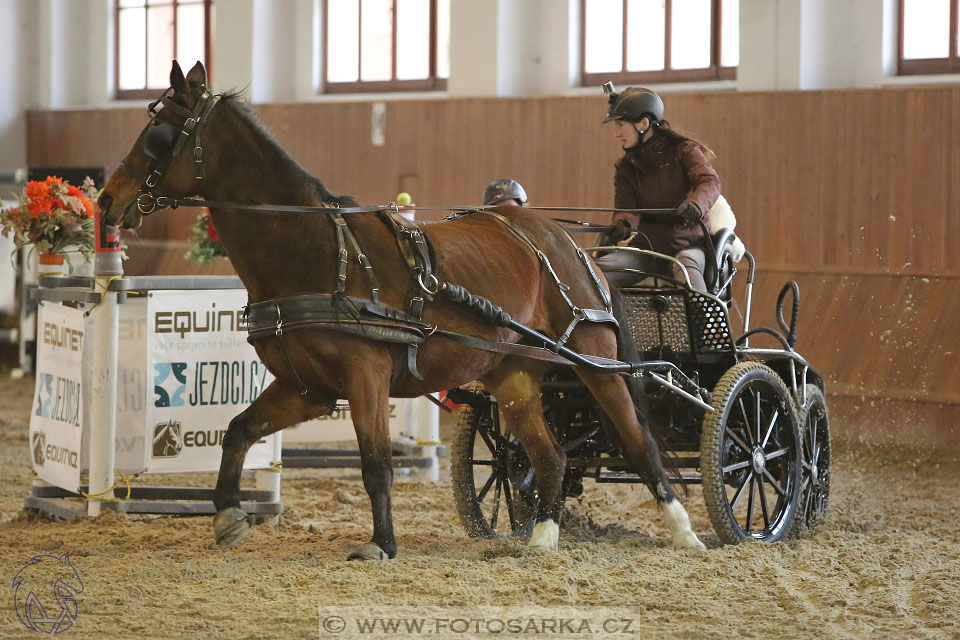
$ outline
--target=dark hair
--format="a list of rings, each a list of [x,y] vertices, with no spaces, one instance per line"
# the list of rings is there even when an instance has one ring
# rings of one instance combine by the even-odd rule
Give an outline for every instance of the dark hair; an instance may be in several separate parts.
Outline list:
[[[706,144],[675,129],[672,126],[667,120],[661,120],[656,128],[663,133],[679,141],[689,141],[698,145],[703,152],[708,162],[712,161],[716,158],[716,154]]]

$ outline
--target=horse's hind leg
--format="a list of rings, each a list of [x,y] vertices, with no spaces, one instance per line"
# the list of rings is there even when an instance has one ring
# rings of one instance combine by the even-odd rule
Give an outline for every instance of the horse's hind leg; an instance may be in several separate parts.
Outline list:
[[[644,416],[639,415],[624,379],[620,375],[600,373],[577,368],[577,373],[617,429],[623,454],[639,474],[644,483],[649,487],[662,511],[675,547],[704,550],[704,546],[692,531],[687,513],[675,496],[661,462],[659,447],[651,432]],[[584,352],[611,358],[616,357],[616,337],[609,327],[581,324],[573,334],[578,338],[570,341],[574,348]]]
[[[530,370],[530,364],[508,360],[482,378],[483,385],[497,398],[500,411],[506,425],[518,438],[534,469],[537,486],[537,504],[536,523],[529,543],[529,547],[554,549],[558,546],[562,483],[566,462],[565,452],[546,428],[540,396],[542,370]]]
[[[274,380],[251,405],[231,421],[223,440],[221,464],[214,497],[214,504],[217,512],[214,519],[214,526],[217,544],[224,549],[234,546],[249,533],[249,522],[247,516],[240,508],[240,481],[244,460],[250,447],[260,439],[288,426],[331,413],[330,405],[313,394],[303,394]]]

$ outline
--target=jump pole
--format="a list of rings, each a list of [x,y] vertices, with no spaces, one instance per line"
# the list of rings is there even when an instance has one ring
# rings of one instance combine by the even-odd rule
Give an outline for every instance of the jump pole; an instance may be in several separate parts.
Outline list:
[[[117,397],[118,340],[119,330],[119,292],[109,291],[110,281],[123,275],[118,227],[104,225],[98,210],[95,221],[96,239],[94,271],[95,286],[100,289],[101,301],[93,310],[93,336],[95,348],[93,353],[90,415],[91,419],[89,473],[89,492],[91,496],[102,495],[110,491],[114,483]],[[101,513],[101,501],[88,499],[87,512],[93,518]]]

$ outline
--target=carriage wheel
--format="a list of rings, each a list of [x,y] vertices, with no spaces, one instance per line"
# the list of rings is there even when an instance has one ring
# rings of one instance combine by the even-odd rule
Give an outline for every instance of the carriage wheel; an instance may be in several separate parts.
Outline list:
[[[802,464],[798,522],[809,528],[814,528],[823,523],[828,509],[830,486],[830,457],[831,453],[828,411],[823,391],[815,385],[809,383],[806,387],[807,406],[800,413],[800,432],[802,443]]]
[[[535,512],[534,471],[518,440],[507,431],[501,428],[496,400],[489,395],[479,383],[472,388],[477,399],[461,407],[455,439],[451,454],[451,470],[455,503],[462,523],[470,536],[491,538],[503,533],[529,534]]]
[[[715,529],[724,543],[737,543],[747,538],[774,543],[789,533],[796,517],[800,486],[801,449],[798,422],[792,399],[781,378],[768,366],[754,362],[740,362],[723,374],[714,391],[712,405],[716,409],[705,417],[701,439],[701,454],[703,493],[708,511]]]

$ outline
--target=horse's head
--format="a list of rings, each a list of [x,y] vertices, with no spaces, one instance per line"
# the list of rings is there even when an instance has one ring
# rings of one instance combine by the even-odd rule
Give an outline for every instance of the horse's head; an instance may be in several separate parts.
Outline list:
[[[143,216],[164,208],[162,197],[181,198],[197,195],[202,187],[205,161],[202,136],[210,111],[220,98],[211,94],[206,87],[206,74],[203,66],[199,61],[185,77],[178,63],[174,60],[170,75],[170,87],[148,107],[152,118],[135,142],[132,149],[109,179],[98,200],[105,222],[111,225],[121,225],[125,228],[134,228],[140,225]]]

